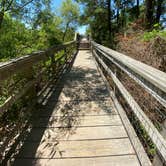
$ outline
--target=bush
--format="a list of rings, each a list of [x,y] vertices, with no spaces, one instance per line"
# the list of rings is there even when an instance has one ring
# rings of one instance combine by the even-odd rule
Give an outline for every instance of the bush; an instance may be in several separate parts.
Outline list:
[[[148,41],[152,40],[158,36],[165,38],[166,38],[166,30],[158,30],[154,29],[150,32],[145,32],[143,35],[143,39],[144,41]]]

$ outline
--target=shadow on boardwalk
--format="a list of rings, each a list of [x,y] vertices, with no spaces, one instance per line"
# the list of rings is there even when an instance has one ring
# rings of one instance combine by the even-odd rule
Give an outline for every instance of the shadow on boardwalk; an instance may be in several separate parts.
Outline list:
[[[95,111],[99,111],[98,107],[103,110],[107,113],[111,113],[111,109],[106,106],[105,101],[105,97],[109,97],[108,93],[105,86],[101,80],[100,76],[95,69],[85,69],[81,67],[76,67],[72,69],[70,75],[69,73],[64,76],[59,84],[49,90],[54,92],[50,96],[45,105],[38,109],[33,118],[31,122],[31,131],[30,128],[27,131],[26,138],[22,147],[18,150],[18,154],[14,157],[16,160],[14,163],[15,166],[24,165],[30,165],[41,166],[37,159],[44,159],[63,158],[63,152],[56,146],[63,140],[67,140],[70,136],[74,134],[78,126],[81,125],[81,120],[80,118],[84,117],[87,112],[87,106],[85,102],[89,102],[91,101],[95,102]],[[43,152],[48,151],[48,157],[43,157]],[[38,150],[39,145],[44,144],[42,150]],[[89,113],[92,106],[88,105]],[[20,163],[23,158],[26,163]]]

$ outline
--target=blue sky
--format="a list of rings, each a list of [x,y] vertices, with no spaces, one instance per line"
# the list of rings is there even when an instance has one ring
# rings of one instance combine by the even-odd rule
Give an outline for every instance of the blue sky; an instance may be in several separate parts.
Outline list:
[[[52,10],[56,12],[56,9],[57,11],[60,7],[63,0],[52,0]],[[82,26],[77,28],[79,29],[77,30],[80,34],[84,34],[86,31],[86,27],[88,26]],[[81,5],[80,8],[82,8]]]

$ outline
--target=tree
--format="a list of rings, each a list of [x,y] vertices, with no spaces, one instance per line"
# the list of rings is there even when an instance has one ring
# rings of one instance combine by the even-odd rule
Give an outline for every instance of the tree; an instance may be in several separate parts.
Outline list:
[[[116,17],[115,15],[116,19],[116,23],[118,28],[121,28],[119,27],[120,25],[120,14],[121,4],[121,0],[114,0],[114,2],[116,13]],[[118,30],[117,29],[117,31],[118,31]]]
[[[100,1],[94,0],[95,1],[87,0],[81,0],[78,2],[81,2],[85,7],[84,13],[82,15],[80,21],[83,24],[88,24],[91,30],[91,34],[93,39],[99,43],[104,44],[102,43],[108,44],[110,41],[110,37],[112,33],[112,29],[110,21],[111,21],[112,17],[111,6],[111,2],[107,0],[108,1],[98,0]]]
[[[139,0],[136,0],[136,18],[138,18],[140,14],[140,4]]]
[[[63,19],[64,29],[64,34],[62,40],[65,41],[65,39],[67,32],[69,28],[74,28],[78,22],[79,13],[79,9],[78,4],[74,2],[71,0],[64,0],[62,3],[62,5],[60,9],[61,15]]]
[[[156,16],[155,23],[159,23],[160,22],[160,18],[164,10],[164,0],[157,0],[157,7]]]
[[[145,1],[146,9],[146,27],[147,29],[151,29],[153,27],[154,19],[153,15],[154,11],[154,0],[147,0]]]
[[[111,17],[112,19],[111,6],[111,0],[107,0],[107,4],[108,14],[108,24],[109,38],[110,42],[112,39],[112,26],[111,19],[112,21]]]
[[[5,60],[10,58],[14,58],[14,57],[23,55],[29,53],[31,53],[34,49],[35,44],[33,40],[34,35],[32,31],[27,29],[26,28],[24,24],[17,20],[12,19],[10,16],[11,15],[5,15],[4,18],[4,27],[5,28],[1,29],[0,42],[0,56],[1,60]]]
[[[57,44],[59,44],[63,41],[61,39],[63,35],[62,28],[61,30],[60,26],[62,22],[62,19],[54,14],[49,10],[42,10],[36,17],[36,18],[34,22],[34,28],[37,28],[39,32],[39,40],[43,41],[39,43],[38,49],[42,48],[47,48],[51,46]]]
[[[0,30],[2,27],[2,25],[5,13],[10,13],[12,15],[23,15],[27,13],[30,13],[32,16],[32,11],[34,11],[37,7],[37,10],[35,12],[39,11],[40,8],[43,8],[43,5],[45,5],[49,6],[50,2],[50,0],[20,0],[22,1],[14,0],[0,0]]]

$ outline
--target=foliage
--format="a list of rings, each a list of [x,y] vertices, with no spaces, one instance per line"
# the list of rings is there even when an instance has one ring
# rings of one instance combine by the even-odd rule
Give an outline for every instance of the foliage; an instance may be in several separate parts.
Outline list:
[[[28,28],[22,23],[18,20],[12,19],[9,15],[5,15],[4,21],[3,23],[3,27],[0,31],[0,61],[4,61],[8,59],[28,54],[34,51],[41,50],[45,49],[53,45],[61,43],[60,39],[63,33],[62,32],[59,27],[61,22],[60,22],[58,18],[54,17],[49,21],[45,23],[43,21],[37,29]]]
[[[37,32],[38,35],[37,35],[40,42],[36,43],[37,45],[37,49],[44,49],[56,44],[60,44],[62,41],[61,39],[63,34],[62,29],[61,31],[60,26],[62,21],[61,18],[55,15],[49,11],[45,10],[41,12],[40,12],[37,16],[33,24],[34,28],[36,28],[38,29]]]
[[[62,5],[60,9],[62,20],[63,18],[63,26],[64,34],[62,40],[65,41],[65,39],[68,29],[75,29],[78,22],[79,12],[79,8],[78,4],[74,2],[71,0],[64,0],[62,3]]]
[[[158,36],[165,38],[166,38],[166,30],[159,30],[153,29],[153,30],[149,32],[145,32],[143,35],[143,39],[144,41],[148,41],[152,40]]]
[[[155,2],[153,3],[152,4],[152,8],[150,8],[151,2],[151,0],[147,0],[143,2],[139,0],[135,1],[136,0],[106,0],[102,1],[102,0],[97,1],[83,0],[76,0],[84,5],[84,12],[81,17],[81,22],[84,26],[84,24],[88,24],[89,25],[92,38],[99,43],[103,44],[107,46],[112,47],[114,42],[114,37],[116,33],[124,33],[128,30],[128,25],[135,22],[140,22],[141,24],[139,27],[142,29],[148,28],[148,30],[152,30],[154,28],[153,25],[157,23],[162,23],[164,19],[163,17],[165,17],[164,13],[165,9],[165,0],[152,0]],[[150,23],[149,27],[145,24]],[[147,21],[148,19],[152,19],[152,21]],[[153,11],[151,16],[150,12]],[[147,3],[144,2],[149,2]]]
[[[28,53],[32,52],[34,49],[32,48],[33,46],[34,45],[32,40],[31,39],[33,35],[33,32],[25,27],[25,25],[19,21],[15,20],[12,19],[9,15],[5,15],[4,21],[3,24],[3,29],[0,30],[0,59],[3,60],[10,58],[14,58],[14,57],[22,55]]]
[[[139,131],[141,133],[142,137],[142,139],[146,140],[148,145],[147,150],[148,155],[150,156],[154,156],[156,153],[156,147],[153,143],[151,139],[145,129],[140,123],[139,126],[140,124]]]
[[[5,14],[3,22],[2,27],[0,30],[0,61],[5,61],[9,59],[21,56],[27,54],[31,53],[31,52],[45,49],[53,45],[59,44],[63,42],[62,38],[63,38],[64,34],[62,24],[62,19],[46,9],[44,9],[44,10],[38,13],[34,18],[32,24],[32,28],[28,25],[17,19],[13,19],[11,15],[7,14]],[[73,40],[73,37],[75,32],[75,28],[71,27],[68,27],[68,28],[65,35],[65,41],[69,41]]]
[[[22,1],[14,0],[0,0],[0,28],[2,28],[2,24],[4,19],[5,14],[9,14],[16,18],[24,19],[24,21],[31,21],[34,15],[42,10],[46,8],[50,8],[50,4],[51,0],[20,0]]]

